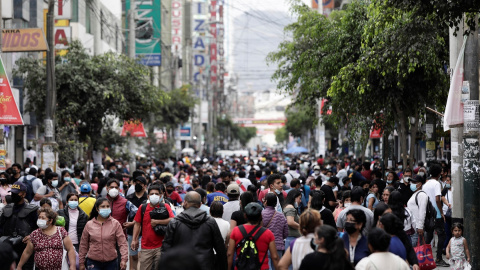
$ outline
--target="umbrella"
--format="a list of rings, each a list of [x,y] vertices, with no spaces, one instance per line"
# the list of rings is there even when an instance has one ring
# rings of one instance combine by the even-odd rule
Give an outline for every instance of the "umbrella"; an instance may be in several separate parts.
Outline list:
[[[286,152],[285,150],[285,154],[302,153],[307,153],[310,151],[304,147],[295,146],[297,147],[293,147],[289,148]]]
[[[196,151],[194,149],[190,148],[185,148],[180,152],[183,153],[192,154]]]

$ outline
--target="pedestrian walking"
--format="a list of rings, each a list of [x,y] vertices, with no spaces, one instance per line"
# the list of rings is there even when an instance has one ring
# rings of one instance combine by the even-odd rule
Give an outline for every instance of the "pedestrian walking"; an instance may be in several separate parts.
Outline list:
[[[75,262],[76,258],[75,250],[66,230],[62,227],[57,227],[55,224],[57,216],[56,212],[49,208],[40,208],[38,211],[38,217],[37,224],[39,228],[31,233],[27,242],[27,246],[20,259],[17,270],[21,270],[24,265],[33,253],[35,252],[34,259],[36,269],[43,270],[57,270],[62,269],[63,255],[63,250],[67,250],[67,255],[70,262]],[[72,270],[76,270],[76,263],[71,263],[69,269]]]
[[[105,198],[99,198],[95,204],[95,211],[92,212],[91,220],[87,222],[80,242],[79,263],[79,269],[83,270],[87,269],[92,270],[118,270],[117,253],[116,246],[118,244],[121,254],[120,270],[125,270],[128,257],[128,245],[121,224],[111,216],[111,210],[109,201]]]
[[[277,201],[276,195],[270,193],[265,196],[265,208],[262,212],[262,218],[263,226],[270,230],[274,234],[276,247],[278,256],[280,258],[284,255],[285,251],[285,246],[284,239],[286,239],[289,231],[288,228],[287,220],[284,215],[281,214],[276,211],[275,208]],[[269,254],[269,267],[272,268],[273,266],[273,262]]]
[[[88,221],[88,217],[84,211],[79,208],[79,202],[78,204],[79,197],[77,194],[71,193],[67,195],[67,207],[58,211],[59,216],[64,217],[65,221],[65,230],[67,231],[70,238],[74,246],[76,251],[79,252],[79,246],[81,237],[86,224]]]
[[[225,242],[222,236],[216,221],[200,209],[201,201],[201,196],[197,192],[191,191],[186,194],[183,206],[185,210],[169,222],[167,227],[164,241],[161,249],[162,253],[168,253],[176,247],[182,247],[196,251],[195,256],[203,270],[218,269],[227,270],[227,260]]]
[[[355,265],[362,259],[369,256],[370,252],[367,245],[367,238],[362,232],[365,226],[366,222],[366,216],[364,212],[359,209],[352,209],[347,212],[346,217],[345,228],[345,232],[342,237],[344,241],[345,247],[347,250],[348,257],[351,263]]]

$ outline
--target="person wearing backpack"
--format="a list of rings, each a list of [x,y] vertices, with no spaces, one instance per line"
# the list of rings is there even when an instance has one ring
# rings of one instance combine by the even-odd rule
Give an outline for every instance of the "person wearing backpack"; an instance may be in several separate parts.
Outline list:
[[[437,234],[438,238],[438,246],[441,247],[445,241],[446,237],[445,228],[445,217],[442,209],[441,192],[442,186],[439,180],[442,172],[442,168],[439,164],[434,164],[430,167],[430,171],[431,178],[427,180],[422,189],[429,197],[430,202],[431,202],[435,209],[435,214],[434,228],[427,228],[426,242],[430,243],[434,237],[434,230]],[[442,257],[442,248],[437,248],[435,264],[440,267],[447,267],[450,265],[444,261]]]
[[[268,229],[262,226],[262,208],[258,203],[252,202],[247,205],[244,209],[245,215],[247,220],[246,224],[235,227],[232,232],[230,237],[228,249],[228,269],[232,269],[232,265],[235,265],[235,269],[240,270],[259,270],[269,269],[267,255],[269,250],[275,270],[278,266],[279,258],[276,247],[274,234]],[[236,251],[236,262],[233,261],[234,253]]]
[[[201,270],[210,270],[214,269],[221,270],[227,270],[227,260],[225,242],[215,219],[207,214],[204,210],[200,209],[202,203],[200,194],[194,191],[190,191],[185,195],[183,206],[185,210],[174,218],[167,226],[165,236],[161,250],[164,255],[168,256],[175,253],[178,247],[182,247],[186,249],[195,251],[195,257],[199,264]]]
[[[30,203],[33,199],[35,194],[39,188],[43,186],[43,183],[41,179],[37,178],[37,170],[36,168],[32,166],[28,171],[28,175],[26,175],[18,179],[20,180],[17,181],[23,182],[27,188],[25,199]]]
[[[156,227],[159,225],[168,225],[174,216],[169,204],[167,203],[162,203],[164,194],[165,194],[164,186],[153,184],[148,190],[148,195],[149,203],[140,205],[134,219],[133,238],[131,244],[131,249],[135,251],[139,246],[139,236],[141,231],[142,233],[141,249],[139,258],[140,262],[140,270],[150,270],[154,262],[157,267],[160,259],[162,245],[165,235]],[[164,218],[160,219],[155,218],[155,214],[160,211],[161,211],[165,214],[169,213]]]

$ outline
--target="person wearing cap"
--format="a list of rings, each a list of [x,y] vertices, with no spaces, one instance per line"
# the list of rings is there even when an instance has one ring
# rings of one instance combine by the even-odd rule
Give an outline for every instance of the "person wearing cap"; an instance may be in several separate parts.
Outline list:
[[[186,194],[183,206],[185,210],[170,221],[167,227],[166,232],[161,251],[166,256],[175,252],[175,248],[180,247],[187,249],[196,250],[195,257],[197,259],[202,270],[218,269],[227,270],[227,260],[225,242],[215,219],[207,215],[206,212],[200,209],[201,201],[201,197],[199,193],[192,191]]]
[[[12,203],[6,205],[3,209],[3,213],[0,219],[0,230],[1,228],[0,236],[7,236],[13,239],[23,238],[29,235],[38,228],[37,223],[37,212],[38,206],[28,203],[25,199],[27,188],[25,184],[17,180],[12,186],[10,191],[11,195]],[[17,254],[22,254],[27,245],[21,241],[14,241],[17,243],[13,248]],[[34,262],[33,256],[24,264],[24,269],[33,269]]]
[[[65,208],[57,211],[58,215],[64,217],[65,221],[65,229],[70,237],[73,245],[78,253],[79,251],[79,246],[81,237],[86,224],[88,221],[88,217],[86,213],[79,207],[79,196],[73,193],[67,194],[67,204]]]
[[[262,206],[255,202],[247,204],[244,210],[247,222],[246,224],[235,227],[232,231],[230,237],[227,254],[228,258],[228,269],[232,269],[232,267],[235,263],[233,260],[235,252],[239,256],[241,247],[237,248],[237,246],[245,237],[253,231],[252,237],[258,236],[258,238],[255,243],[257,249],[259,261],[261,265],[260,270],[270,269],[267,257],[268,252],[270,252],[272,262],[275,270],[278,266],[279,258],[276,246],[274,234],[269,229],[262,227]]]
[[[316,165],[315,165],[313,169],[313,173],[310,175],[313,176],[315,178],[319,176],[320,176],[321,170],[320,166]]]
[[[429,198],[425,192],[422,192],[422,189],[425,182],[424,178],[418,175],[413,178],[408,178],[408,182],[410,183],[410,189],[414,192],[410,199],[408,200],[407,207],[410,211],[414,217],[415,221],[415,233],[411,235],[412,246],[417,246],[418,236],[423,237],[425,232],[424,229],[424,225],[426,214],[427,206]]]
[[[239,200],[240,192],[240,188],[238,184],[232,183],[227,187],[227,193],[229,200],[225,205],[224,203],[224,212],[222,218],[227,221],[230,222],[231,217],[233,212],[240,210],[240,204]]]
[[[175,189],[174,184],[173,182],[167,182],[166,185],[166,192],[165,197],[171,199],[174,205],[181,205],[182,201],[182,199],[181,197]]]
[[[134,180],[134,193],[127,196],[126,199],[136,206],[138,208],[144,203],[148,200],[146,189],[147,185],[146,177],[139,175],[141,176],[137,176]],[[142,234],[140,231],[138,239],[139,243],[139,248],[136,250],[131,249],[131,245],[133,238],[133,229],[132,225],[136,224],[132,218],[128,218],[128,220],[125,224],[127,228],[127,234],[129,250],[130,264],[130,269],[134,270],[137,269],[138,261],[138,254],[141,249],[141,244]]]
[[[89,218],[95,204],[96,200],[95,198],[91,196],[91,194],[92,188],[90,184],[86,183],[85,183],[81,185],[80,190],[81,193],[79,197],[79,207],[82,211],[86,213]]]

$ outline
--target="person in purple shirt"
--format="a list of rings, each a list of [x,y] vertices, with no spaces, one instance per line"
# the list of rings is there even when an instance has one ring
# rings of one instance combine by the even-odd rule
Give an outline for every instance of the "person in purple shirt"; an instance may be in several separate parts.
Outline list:
[[[275,242],[279,258],[281,258],[285,251],[285,245],[284,240],[288,235],[288,228],[287,221],[284,215],[277,212],[275,208],[277,203],[277,199],[276,195],[272,193],[268,193],[265,197],[265,208],[262,212],[262,218],[263,226],[269,229],[273,232],[275,238]],[[272,270],[273,265],[271,261],[270,254],[269,256],[269,265]]]

